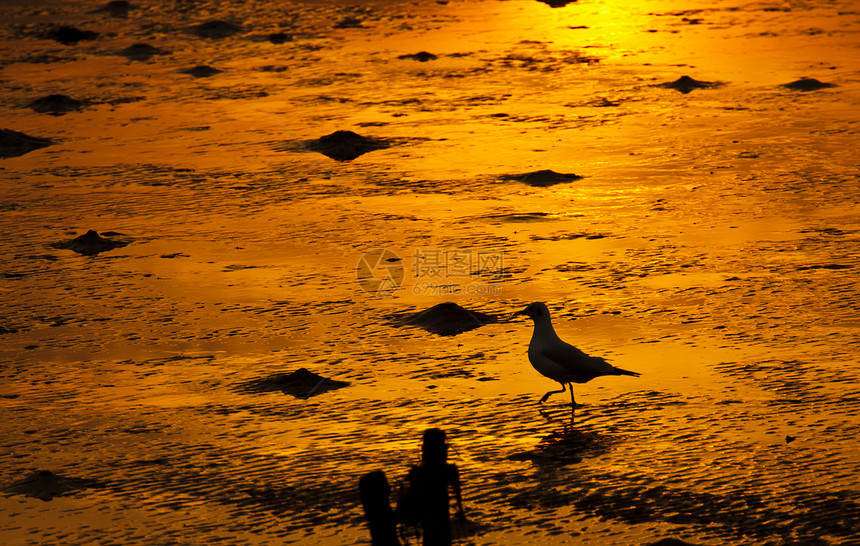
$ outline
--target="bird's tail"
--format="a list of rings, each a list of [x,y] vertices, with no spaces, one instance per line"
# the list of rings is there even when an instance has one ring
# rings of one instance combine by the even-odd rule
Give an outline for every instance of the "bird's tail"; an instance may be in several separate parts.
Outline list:
[[[626,370],[615,367],[614,366],[615,374],[616,375],[626,375],[633,376],[637,377],[641,375],[640,373]]]

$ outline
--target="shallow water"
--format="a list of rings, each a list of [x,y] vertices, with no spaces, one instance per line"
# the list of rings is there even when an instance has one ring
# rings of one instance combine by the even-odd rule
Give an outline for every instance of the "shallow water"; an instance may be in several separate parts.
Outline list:
[[[395,485],[418,458],[421,432],[432,425],[447,430],[462,477],[470,526],[462,544],[646,544],[671,535],[695,544],[857,544],[860,400],[856,269],[860,266],[858,162],[860,12],[850,1],[818,3],[577,2],[555,10],[540,2],[377,2],[349,8],[333,2],[169,2],[142,2],[123,19],[92,12],[100,4],[74,1],[4,3],[0,73],[4,126],[56,144],[0,161],[0,226],[4,259],[0,275],[0,486],[7,487],[38,469],[89,482],[87,488],[45,501],[8,490],[0,499],[0,542],[7,544],[370,543],[356,492],[360,475],[381,467]],[[532,328],[524,322],[499,322],[448,338],[394,324],[390,318],[446,301],[503,317],[533,301],[547,301],[562,338],[643,376],[600,378],[578,388],[576,417],[557,395],[540,409],[536,400],[555,385],[532,370],[524,354]],[[242,388],[249,382],[302,367],[351,385],[306,399]],[[384,248],[402,258],[403,284],[393,293],[368,294],[356,274],[364,252]],[[387,140],[390,146],[342,163],[308,150],[306,142],[338,130]],[[51,246],[92,230],[117,233],[129,245],[91,257]],[[26,108],[30,101],[56,92],[92,104],[58,117]],[[67,46],[42,37],[60,23],[98,32],[99,38]],[[546,169],[584,178],[540,188],[506,177]],[[221,39],[198,38],[189,29],[215,18],[241,24],[241,32]],[[660,85],[685,75],[717,85],[684,93]],[[116,53],[144,41],[163,52],[143,62]],[[805,76],[837,86],[805,93],[780,87]],[[204,63],[224,71],[205,79],[178,72]],[[293,40],[273,45],[266,36],[280,30]],[[401,57],[422,51],[438,56],[425,62]],[[333,28],[347,17],[362,21],[357,28]]]

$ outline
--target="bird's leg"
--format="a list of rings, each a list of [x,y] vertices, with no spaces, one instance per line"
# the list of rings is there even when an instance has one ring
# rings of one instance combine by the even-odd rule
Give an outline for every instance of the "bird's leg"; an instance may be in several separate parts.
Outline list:
[[[570,390],[571,402],[571,408],[575,408],[577,405],[574,398],[574,393],[571,382],[570,384],[569,382],[568,385]]]
[[[539,401],[539,404],[542,403],[548,399],[551,394],[560,393],[566,392],[565,391],[565,384],[561,382],[562,388],[562,389],[558,391],[550,391],[545,394]]]

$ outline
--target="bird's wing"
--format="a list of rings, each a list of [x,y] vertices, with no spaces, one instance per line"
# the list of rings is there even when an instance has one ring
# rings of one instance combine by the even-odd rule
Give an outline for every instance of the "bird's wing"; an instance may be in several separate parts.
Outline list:
[[[615,370],[613,366],[606,362],[603,358],[590,356],[573,346],[562,341],[546,345],[541,352],[544,357],[562,366],[572,374],[588,376],[595,376],[611,374]]]

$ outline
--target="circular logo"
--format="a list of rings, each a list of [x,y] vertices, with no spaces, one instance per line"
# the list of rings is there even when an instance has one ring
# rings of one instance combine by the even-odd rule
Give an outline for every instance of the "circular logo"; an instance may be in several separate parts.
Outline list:
[[[356,278],[360,287],[369,294],[376,296],[389,296],[402,286],[405,275],[404,266],[401,258],[393,251],[383,248],[379,248],[363,253],[356,266]]]

